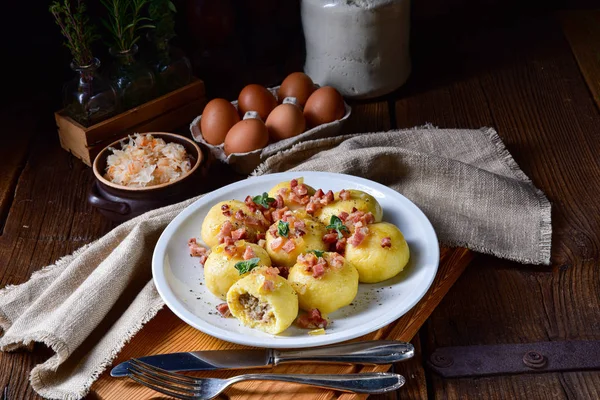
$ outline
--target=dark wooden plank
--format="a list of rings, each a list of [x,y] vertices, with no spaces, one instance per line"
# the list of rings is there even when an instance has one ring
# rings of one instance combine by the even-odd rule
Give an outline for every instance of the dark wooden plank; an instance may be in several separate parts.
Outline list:
[[[37,126],[33,134],[34,141],[27,161],[20,175],[15,188],[6,194],[14,197],[9,210],[0,243],[0,287],[11,284],[18,284],[27,280],[31,273],[105,234],[113,225],[87,204],[86,193],[93,179],[92,171],[59,147],[57,135],[52,120],[42,120],[42,126]],[[32,367],[44,361],[52,354],[42,346],[37,346],[33,352],[0,353],[0,390],[9,385],[9,399],[27,399],[40,398],[32,390],[28,382],[29,373]],[[25,125],[29,121],[36,121],[37,117],[32,115],[19,115]]]
[[[600,10],[573,10],[571,11],[564,11],[559,14],[564,33],[569,42],[572,51],[578,63],[580,69],[592,94],[597,105],[600,106],[600,54],[598,50],[600,47]]]
[[[417,48],[425,49],[416,54],[413,81],[404,90],[396,106],[396,117],[400,128],[429,123],[442,127],[467,127],[494,126],[521,167],[549,197],[553,204],[553,242],[552,267],[528,267],[485,256],[478,256],[430,318],[426,355],[437,346],[524,342],[540,340],[600,339],[600,287],[597,272],[600,249],[600,186],[596,176],[600,176],[598,157],[600,146],[598,129],[600,117],[556,20],[551,16],[530,16],[516,21],[497,21],[476,32],[465,33],[471,27],[454,32],[442,23],[434,32],[445,32],[445,37],[423,34]],[[592,372],[567,373],[469,379],[442,380],[435,376],[430,376],[436,397],[453,399],[464,398],[597,398],[600,391],[600,374]],[[452,60],[445,64],[436,60]]]

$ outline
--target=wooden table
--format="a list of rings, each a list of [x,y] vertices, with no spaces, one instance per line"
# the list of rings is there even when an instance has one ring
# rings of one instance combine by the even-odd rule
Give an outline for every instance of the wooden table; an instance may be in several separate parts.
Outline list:
[[[600,15],[581,12],[559,13],[530,13],[516,17],[488,10],[485,18],[471,19],[456,12],[450,21],[443,12],[416,20],[413,38],[414,73],[407,85],[395,94],[375,102],[355,104],[347,132],[361,132],[410,127],[428,123],[445,128],[494,126],[521,167],[547,195],[553,204],[552,266],[526,266],[478,254],[414,340],[420,357],[401,366],[410,383],[398,393],[389,396],[415,399],[440,398],[510,398],[535,399],[600,398],[600,374],[596,372],[572,372],[443,380],[423,367],[423,360],[438,346],[514,343],[576,339],[600,339],[600,119],[598,108],[600,88]],[[0,150],[0,287],[23,282],[35,271],[106,233],[114,226],[86,204],[86,192],[92,181],[91,171],[59,147],[47,96],[41,95],[28,104],[3,111],[3,143]],[[28,384],[28,371],[49,356],[49,351],[38,346],[34,352],[0,353],[0,390],[9,384],[10,399],[37,398]]]

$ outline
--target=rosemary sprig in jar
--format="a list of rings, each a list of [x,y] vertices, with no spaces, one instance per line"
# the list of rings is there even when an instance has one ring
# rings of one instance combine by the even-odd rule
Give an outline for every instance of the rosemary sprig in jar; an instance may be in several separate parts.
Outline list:
[[[150,18],[141,16],[144,7],[148,4],[149,0],[101,0],[102,4],[107,8],[109,15],[108,20],[103,19],[102,22],[113,38],[113,44],[115,49],[120,52],[129,51],[140,38],[139,31],[145,28],[154,28],[154,25],[150,24]]]

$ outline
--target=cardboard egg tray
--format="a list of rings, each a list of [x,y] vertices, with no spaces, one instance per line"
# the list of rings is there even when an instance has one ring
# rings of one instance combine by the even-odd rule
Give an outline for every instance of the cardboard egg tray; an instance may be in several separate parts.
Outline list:
[[[317,139],[334,136],[338,134],[344,121],[348,119],[351,113],[351,107],[345,102],[345,115],[339,120],[317,126],[304,132],[299,135],[276,142],[271,142],[264,148],[245,153],[233,153],[227,156],[224,151],[223,144],[215,146],[208,143],[204,140],[200,127],[200,122],[202,115],[197,116],[190,125],[190,130],[194,140],[206,146],[215,157],[222,162],[230,165],[236,172],[244,174],[249,174],[260,164],[269,157],[280,152],[288,149],[297,143],[308,140]],[[276,97],[279,86],[267,89]],[[238,108],[238,101],[231,101],[236,109]]]

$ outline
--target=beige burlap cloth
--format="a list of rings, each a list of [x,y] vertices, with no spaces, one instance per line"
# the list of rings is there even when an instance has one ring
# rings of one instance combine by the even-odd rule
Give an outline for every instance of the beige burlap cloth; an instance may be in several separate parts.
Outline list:
[[[443,244],[464,247],[525,263],[549,264],[551,237],[550,203],[518,167],[493,129],[463,130],[414,129],[328,138],[301,143],[270,158],[255,170],[255,175],[288,170],[312,170],[338,172],[365,177],[395,189],[416,203],[431,220]],[[150,212],[119,226],[102,238],[34,274],[28,282],[0,290],[0,351],[10,351],[40,341],[54,350],[55,355],[31,371],[30,382],[39,395],[49,398],[75,399],[84,396],[100,373],[107,368],[123,346],[164,305],[151,281],[151,258],[155,242],[166,225],[195,198],[185,202]]]

